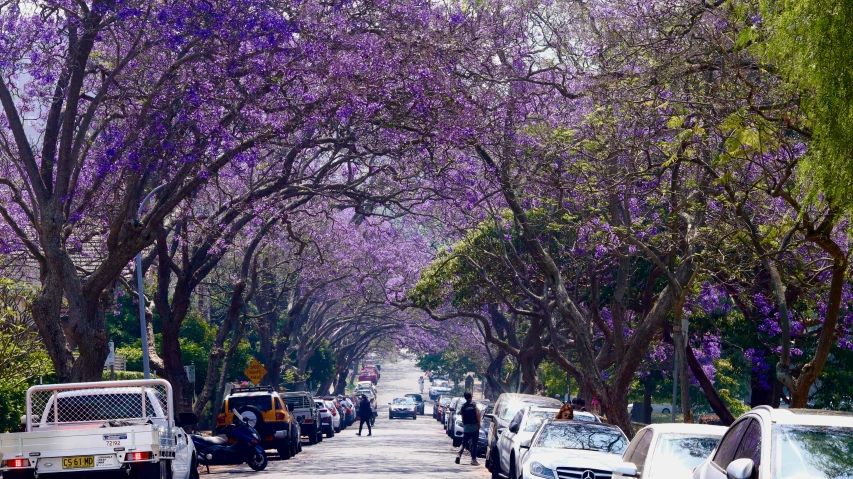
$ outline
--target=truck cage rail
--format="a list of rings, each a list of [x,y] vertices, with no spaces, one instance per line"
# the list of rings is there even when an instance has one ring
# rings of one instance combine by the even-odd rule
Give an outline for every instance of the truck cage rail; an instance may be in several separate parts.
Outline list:
[[[67,424],[118,421],[147,421],[154,418],[164,419],[173,424],[173,413],[174,409],[171,384],[162,379],[132,380],[99,383],[76,383],[41,385],[31,387],[26,394],[26,424],[28,432],[43,426],[58,426]],[[152,401],[149,395],[153,395],[158,401]],[[47,417],[41,417],[46,413]]]

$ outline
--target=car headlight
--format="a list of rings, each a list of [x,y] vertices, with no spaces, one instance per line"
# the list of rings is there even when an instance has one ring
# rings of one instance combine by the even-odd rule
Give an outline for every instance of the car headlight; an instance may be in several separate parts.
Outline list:
[[[553,479],[557,477],[554,473],[552,469],[547,468],[540,463],[535,461],[533,461],[530,466],[530,472],[533,476],[546,478]]]

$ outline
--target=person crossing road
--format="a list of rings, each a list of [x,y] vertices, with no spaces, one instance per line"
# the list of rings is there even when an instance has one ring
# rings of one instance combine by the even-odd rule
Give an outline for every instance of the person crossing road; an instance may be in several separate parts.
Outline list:
[[[424,378],[425,377],[421,376],[418,381],[420,392],[422,395],[424,391],[424,382],[425,384]]]
[[[372,435],[371,423],[373,418],[373,410],[370,402],[365,395],[362,395],[359,405],[358,412],[359,417],[360,421],[358,436],[361,436],[363,427],[365,423],[367,423],[368,431],[368,436]]]

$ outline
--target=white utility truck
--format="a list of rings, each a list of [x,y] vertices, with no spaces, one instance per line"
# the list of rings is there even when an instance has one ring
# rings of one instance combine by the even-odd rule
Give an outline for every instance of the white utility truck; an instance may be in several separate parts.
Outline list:
[[[189,479],[198,477],[193,443],[181,427],[194,425],[197,420],[193,414],[181,414],[175,418],[171,385],[164,380],[133,380],[32,386],[27,392],[26,401],[25,432],[0,434],[0,468],[4,479],[38,478],[72,474],[84,477],[132,477],[140,479]]]

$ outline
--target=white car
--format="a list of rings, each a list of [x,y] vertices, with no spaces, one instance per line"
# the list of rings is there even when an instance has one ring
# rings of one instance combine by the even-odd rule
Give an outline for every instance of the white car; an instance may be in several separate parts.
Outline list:
[[[517,475],[521,453],[520,444],[531,439],[542,423],[549,419],[554,419],[560,408],[533,406],[525,406],[519,410],[511,421],[508,428],[498,437],[497,447],[499,462],[499,473],[508,474],[510,478],[514,479]]]
[[[417,405],[413,398],[409,397],[399,397],[394,399],[389,405],[389,419],[400,418],[411,418],[415,420],[417,419]]]
[[[572,478],[590,479],[611,477],[613,467],[621,463],[621,457],[628,445],[628,439],[619,428],[609,425],[589,422],[549,419],[542,424],[531,440],[522,441],[521,447],[525,452],[521,458],[523,466],[519,470],[523,475],[510,475],[510,479],[528,479],[545,478],[549,479]]]
[[[740,417],[726,432],[713,454],[695,470],[693,479],[848,479],[853,478],[853,414],[831,411],[804,409],[774,409],[767,406],[759,406]]]
[[[451,393],[452,388],[448,381],[442,380],[436,380],[430,388],[429,392],[429,396],[432,401],[436,400],[439,396],[443,395],[447,395]]]
[[[640,477],[647,479],[688,479],[692,477],[693,470],[714,451],[726,428],[721,426],[689,424],[655,424],[641,429],[630,443],[623,457],[623,463],[614,468],[613,478]]]
[[[326,438],[332,438],[335,434],[334,417],[331,412],[333,408],[329,408],[323,400],[315,400],[315,403],[319,411],[321,431],[326,434]]]
[[[652,414],[671,414],[672,409],[670,404],[651,404]],[[633,403],[628,405],[628,410],[629,416],[632,412],[634,404]],[[677,407],[676,410],[680,410]]]

